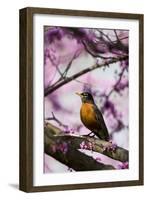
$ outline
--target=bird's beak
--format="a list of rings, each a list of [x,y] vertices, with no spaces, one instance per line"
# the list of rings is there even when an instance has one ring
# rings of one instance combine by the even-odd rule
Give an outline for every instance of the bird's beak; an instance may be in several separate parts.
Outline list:
[[[76,94],[81,97],[81,94],[77,92],[74,94]]]

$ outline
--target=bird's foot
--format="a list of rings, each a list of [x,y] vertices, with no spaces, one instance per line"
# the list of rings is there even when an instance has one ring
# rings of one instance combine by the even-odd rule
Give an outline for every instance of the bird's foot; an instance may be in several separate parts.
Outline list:
[[[112,142],[112,140],[109,140],[108,143],[103,146],[103,151],[108,151],[115,152],[116,148],[117,148],[117,144]]]
[[[95,134],[92,132],[91,132],[86,135],[90,137],[95,137]]]

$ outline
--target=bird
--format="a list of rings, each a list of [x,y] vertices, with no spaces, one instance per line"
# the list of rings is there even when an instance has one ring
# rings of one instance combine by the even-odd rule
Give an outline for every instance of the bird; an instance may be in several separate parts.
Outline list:
[[[95,103],[94,100],[93,95],[88,92],[81,92],[83,93],[76,92],[76,94],[80,96],[82,103],[82,105],[80,111],[80,117],[82,122],[88,130],[89,129],[95,135],[100,139],[102,140],[109,141],[109,135],[108,130],[105,123],[104,119],[101,112]]]

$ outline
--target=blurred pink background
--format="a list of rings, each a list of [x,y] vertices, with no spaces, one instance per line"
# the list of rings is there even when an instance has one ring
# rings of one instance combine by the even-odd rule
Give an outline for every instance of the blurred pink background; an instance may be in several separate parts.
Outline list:
[[[85,128],[80,119],[80,113],[81,101],[79,97],[75,94],[76,92],[89,91],[93,94],[95,102],[102,113],[109,132],[112,136],[112,141],[119,146],[129,150],[129,126],[128,122],[129,114],[128,101],[129,103],[128,72],[128,64],[118,62],[109,66],[99,68],[88,73],[66,84],[44,98],[45,108],[45,119],[52,116],[52,112],[63,124],[67,125],[73,134],[82,135],[91,132],[86,128]],[[86,51],[82,43],[74,36],[69,32],[64,33],[59,37],[52,36],[52,41],[48,39],[46,35],[48,31],[45,31],[45,41],[44,45],[45,53],[44,75],[45,79],[44,86],[45,88],[55,83],[61,76],[57,69],[59,69],[62,74],[67,66],[74,56],[75,56],[66,77],[69,77],[86,68],[91,66],[97,62],[100,63],[106,62],[101,58],[95,58]],[[60,163],[56,160],[45,154],[44,159],[44,173],[55,172],[69,172],[68,167]],[[109,158],[98,153],[85,150],[79,150],[104,163],[111,164],[118,169],[122,163]],[[128,46],[128,31],[123,31],[117,30],[117,35],[121,38],[127,38],[122,40],[123,45]],[[101,30],[115,42],[117,38],[113,30]],[[126,68],[117,87],[114,91],[114,86],[119,79],[121,73],[124,67]],[[115,54],[107,50],[101,55],[106,56],[113,56]],[[54,120],[49,122],[58,127],[59,126]],[[106,101],[106,97],[112,91],[113,90],[108,99]],[[87,34],[91,35],[88,28]]]

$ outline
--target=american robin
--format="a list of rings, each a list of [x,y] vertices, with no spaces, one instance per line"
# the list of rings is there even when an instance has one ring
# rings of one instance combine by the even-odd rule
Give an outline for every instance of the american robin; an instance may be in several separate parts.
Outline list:
[[[82,92],[84,93],[75,93],[80,96],[82,101],[82,105],[80,110],[80,114],[81,120],[86,127],[87,128],[93,133],[101,139],[107,141],[109,141],[109,136],[108,131],[106,126],[102,115],[100,111],[96,105],[94,101],[93,97],[90,93],[86,92]]]

